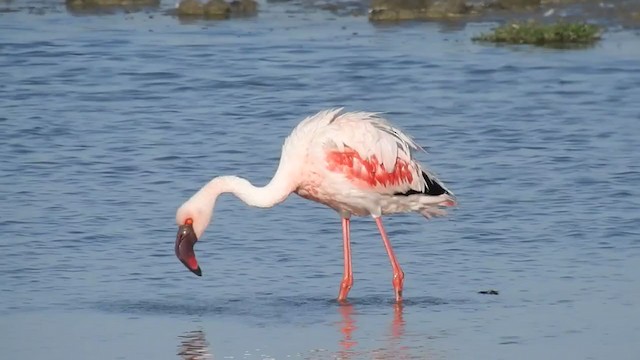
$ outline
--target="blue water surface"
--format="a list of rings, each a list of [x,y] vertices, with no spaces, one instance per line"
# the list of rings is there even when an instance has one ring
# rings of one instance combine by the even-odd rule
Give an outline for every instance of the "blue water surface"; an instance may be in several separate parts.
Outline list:
[[[524,47],[497,47],[473,43],[469,39],[493,24],[468,24],[453,28],[435,23],[373,25],[364,17],[344,17],[285,4],[263,4],[259,17],[217,22],[183,22],[159,12],[74,16],[58,3],[42,13],[22,10],[0,13],[0,332],[0,354],[7,359],[607,359],[637,359],[640,354],[640,66],[640,42],[635,32],[611,30],[594,48],[570,51]],[[373,220],[365,218],[352,221],[354,283],[347,306],[335,302],[342,273],[341,221],[335,212],[295,196],[273,209],[253,209],[229,195],[219,199],[213,224],[197,246],[204,277],[192,276],[174,256],[175,209],[213,176],[228,174],[243,176],[260,185],[267,183],[277,166],[282,141],[303,117],[336,105],[352,110],[380,111],[429,150],[418,157],[436,171],[458,197],[461,205],[447,218],[428,221],[416,214],[387,217],[384,223],[406,275],[404,305],[394,305],[390,266]],[[494,288],[500,295],[478,294]]]

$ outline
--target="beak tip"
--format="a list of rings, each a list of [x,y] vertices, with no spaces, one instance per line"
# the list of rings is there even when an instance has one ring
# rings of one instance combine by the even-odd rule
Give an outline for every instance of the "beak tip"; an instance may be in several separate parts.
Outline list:
[[[200,267],[199,266],[194,270],[191,271],[198,276],[202,276],[202,272]]]

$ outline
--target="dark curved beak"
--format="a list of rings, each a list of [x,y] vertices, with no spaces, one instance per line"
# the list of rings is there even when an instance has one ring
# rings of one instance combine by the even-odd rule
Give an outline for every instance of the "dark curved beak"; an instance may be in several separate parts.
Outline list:
[[[195,256],[194,247],[195,244],[198,240],[191,224],[186,224],[179,226],[175,244],[175,253],[179,260],[191,271],[198,276],[202,276],[202,273]]]

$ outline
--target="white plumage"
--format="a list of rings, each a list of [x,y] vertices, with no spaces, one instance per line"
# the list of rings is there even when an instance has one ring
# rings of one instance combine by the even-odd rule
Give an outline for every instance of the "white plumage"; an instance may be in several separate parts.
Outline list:
[[[376,113],[364,112],[343,112],[341,108],[322,111],[303,120],[292,132],[285,142],[283,149],[283,161],[298,162],[297,168],[303,173],[299,175],[298,193],[302,196],[325,204],[337,210],[361,216],[370,215],[378,216],[400,212],[419,212],[428,217],[446,214],[437,204],[452,205],[454,201],[453,194],[430,172],[424,169],[414,158],[414,150],[423,150],[412,139]],[[327,169],[325,162],[327,152],[335,150],[342,152],[349,149],[358,154],[361,160],[378,159],[388,174],[392,174],[399,161],[405,163],[412,176],[412,181],[403,180],[395,184],[367,184],[363,179],[349,179],[345,174]],[[445,192],[433,196],[427,194],[431,187],[440,186]],[[353,166],[354,172],[366,172],[361,163],[357,160]],[[413,190],[416,194],[400,196],[393,194],[405,194]],[[320,192],[322,196],[312,196],[314,190]],[[289,167],[285,162],[280,165]]]

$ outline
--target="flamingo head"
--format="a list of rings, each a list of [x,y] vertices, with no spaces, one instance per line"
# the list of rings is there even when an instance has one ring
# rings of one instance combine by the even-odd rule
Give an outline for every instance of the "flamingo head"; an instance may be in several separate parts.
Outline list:
[[[179,208],[176,215],[176,219],[178,226],[178,230],[175,243],[175,253],[179,260],[191,271],[195,274],[201,277],[202,273],[195,255],[194,246],[198,239],[203,233],[210,221],[211,217],[211,211],[201,210],[204,208],[188,202]]]

